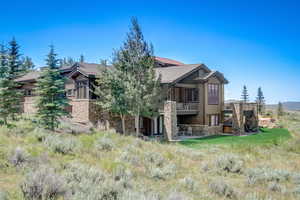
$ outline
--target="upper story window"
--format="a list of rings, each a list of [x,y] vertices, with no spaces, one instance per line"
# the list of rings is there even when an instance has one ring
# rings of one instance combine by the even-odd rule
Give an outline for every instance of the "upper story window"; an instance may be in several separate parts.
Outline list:
[[[199,93],[197,88],[186,88],[186,101],[189,102],[198,102],[199,100]]]
[[[88,81],[84,80],[85,81],[76,81],[76,87],[77,95],[77,99],[87,99],[88,97]]]
[[[208,104],[211,105],[218,105],[219,103],[219,84],[208,84]]]

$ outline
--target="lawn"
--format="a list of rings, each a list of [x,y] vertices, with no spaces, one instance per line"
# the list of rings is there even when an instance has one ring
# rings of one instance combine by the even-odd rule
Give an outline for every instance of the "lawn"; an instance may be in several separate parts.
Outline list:
[[[283,141],[288,139],[292,137],[287,129],[279,128],[270,129],[262,128],[259,133],[247,136],[234,136],[218,135],[195,139],[188,139],[180,142],[180,144],[190,147],[196,148],[200,148],[204,144],[252,144],[256,145],[263,144],[277,144],[282,141]]]

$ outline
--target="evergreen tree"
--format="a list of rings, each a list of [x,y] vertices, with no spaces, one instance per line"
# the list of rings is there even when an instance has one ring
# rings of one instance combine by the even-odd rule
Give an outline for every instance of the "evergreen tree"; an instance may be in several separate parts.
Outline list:
[[[256,101],[258,105],[258,111],[260,114],[264,111],[265,101],[265,100],[261,87],[259,87],[258,90]]]
[[[33,70],[35,66],[31,58],[27,56],[23,58],[22,65],[22,71],[29,72],[27,71],[31,71]]]
[[[85,62],[85,58],[83,54],[80,55],[80,61],[79,59],[80,63],[81,63]]]
[[[20,91],[17,90],[17,84],[14,80],[15,76],[13,76],[11,69],[9,65],[9,58],[11,58],[7,51],[5,49],[3,45],[1,45],[0,50],[0,72],[1,70],[0,77],[0,116],[2,119],[4,124],[7,125],[8,123],[8,119],[10,118],[15,119],[16,114],[20,112],[20,103],[21,95]]]
[[[278,118],[282,116],[283,116],[284,112],[283,106],[281,102],[278,103],[277,112]]]
[[[69,105],[68,100],[65,94],[65,83],[66,79],[61,75],[59,71],[57,55],[54,51],[54,47],[50,45],[50,51],[47,57],[46,62],[46,68],[42,72],[41,76],[38,80],[37,85],[37,93],[39,97],[37,101],[37,116],[39,119],[41,125],[45,128],[54,131],[58,126],[60,122],[59,119],[64,116],[68,116],[68,112],[64,109]]]
[[[14,37],[9,43],[8,54],[8,63],[10,78],[13,79],[14,79],[20,75],[21,75],[25,72],[22,71],[22,61],[21,63],[20,58],[21,54],[19,52],[20,47],[17,43]]]
[[[120,50],[116,52],[114,57],[113,64],[116,70],[126,75],[126,91],[127,97],[131,99],[130,104],[128,107],[128,112],[135,116],[136,135],[139,136],[139,122],[140,116],[146,116],[151,117],[158,114],[158,108],[160,104],[161,96],[160,77],[158,80],[155,75],[154,68],[154,64],[153,47],[146,42],[143,35],[140,27],[136,18],[132,18],[131,22],[132,22],[129,33],[127,34],[127,38],[120,49]]]
[[[0,78],[1,78],[5,77],[5,73],[6,73],[8,69],[7,68],[7,52],[3,44],[0,44]]]
[[[244,85],[243,88],[241,98],[243,102],[247,103],[249,101],[249,97],[248,92],[246,85]]]

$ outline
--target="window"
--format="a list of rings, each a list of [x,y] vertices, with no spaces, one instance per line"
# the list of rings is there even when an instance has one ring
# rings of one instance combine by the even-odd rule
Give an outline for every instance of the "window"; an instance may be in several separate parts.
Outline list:
[[[210,116],[209,125],[212,126],[218,126],[219,124],[219,115],[215,114],[211,115]]]
[[[219,103],[219,85],[217,84],[208,84],[208,104],[211,105],[218,105]]]
[[[28,89],[24,90],[24,96],[33,96],[33,93],[31,89]]]
[[[198,102],[199,100],[199,93],[197,88],[186,88],[186,101],[189,102]]]
[[[86,81],[77,81],[76,84],[77,95],[77,99],[84,99],[88,98],[88,82]]]
[[[67,96],[73,96],[73,89],[68,89],[67,92]]]

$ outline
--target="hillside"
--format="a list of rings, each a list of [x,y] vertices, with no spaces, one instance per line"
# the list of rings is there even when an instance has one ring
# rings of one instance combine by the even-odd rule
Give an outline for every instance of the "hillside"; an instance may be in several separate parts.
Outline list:
[[[283,107],[285,110],[294,111],[300,111],[300,102],[283,102],[282,101]],[[268,104],[266,107],[269,109],[276,109],[278,105],[276,104]]]
[[[170,144],[154,142],[146,142],[130,136],[122,136],[112,132],[74,135],[49,133],[43,130],[35,128],[30,121],[21,121],[17,123],[15,128],[9,129],[2,127],[0,131],[0,199],[22,200],[24,196],[29,200],[37,199],[98,200],[185,200],[190,199],[201,200],[242,199],[251,200],[266,199],[295,200],[300,198],[300,162],[299,158],[300,150],[299,140],[300,128],[299,124],[300,118],[299,114],[293,113],[284,117],[281,123],[288,128],[293,136],[293,139],[275,139],[269,143],[213,144],[204,141],[200,147],[192,148],[187,147],[182,144]],[[240,136],[246,138],[250,136]]]

